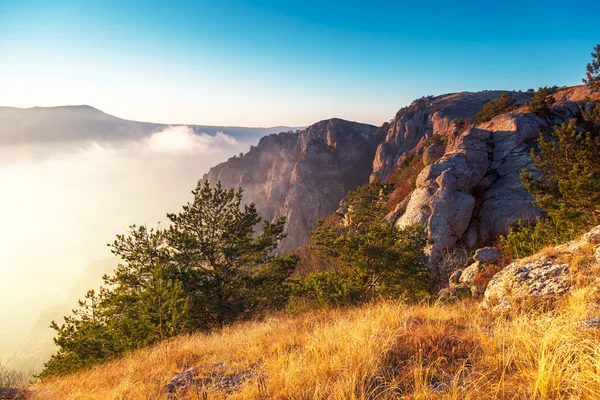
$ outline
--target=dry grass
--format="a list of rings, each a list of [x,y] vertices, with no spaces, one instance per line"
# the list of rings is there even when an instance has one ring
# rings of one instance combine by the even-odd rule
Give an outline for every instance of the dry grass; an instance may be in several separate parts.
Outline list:
[[[174,374],[193,366],[200,365],[204,375],[210,375],[213,363],[222,362],[233,372],[251,371],[250,377],[233,391],[225,392],[214,386],[191,390],[177,398],[200,399],[220,398],[245,399],[564,399],[596,398],[600,392],[600,333],[593,329],[583,329],[581,319],[596,315],[598,295],[592,286],[577,289],[552,311],[529,310],[509,318],[493,317],[468,301],[451,304],[407,305],[397,302],[387,302],[346,310],[333,310],[239,325],[211,335],[196,335],[175,339],[107,364],[64,378],[36,384],[41,399],[160,399],[166,397],[165,385]]]

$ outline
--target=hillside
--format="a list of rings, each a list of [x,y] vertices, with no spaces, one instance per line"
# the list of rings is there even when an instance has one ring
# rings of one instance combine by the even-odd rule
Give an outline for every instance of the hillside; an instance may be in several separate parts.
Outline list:
[[[259,211],[268,221],[282,214],[289,218],[288,237],[281,249],[292,249],[307,243],[309,229],[316,227],[316,219],[329,216],[348,191],[376,176],[394,183],[398,189],[392,196],[389,219],[399,227],[418,222],[425,225],[432,240],[430,251],[434,265],[449,251],[459,248],[470,250],[486,245],[515,226],[519,220],[532,221],[540,215],[518,177],[522,170],[532,170],[533,166],[530,150],[536,146],[540,133],[549,133],[553,127],[581,114],[579,108],[587,97],[598,98],[586,85],[555,89],[553,96],[556,100],[548,114],[544,116],[528,113],[523,104],[533,98],[534,92],[508,92],[516,102],[514,109],[494,117],[491,121],[476,123],[475,117],[486,103],[499,97],[503,91],[463,92],[422,98],[399,110],[395,117],[378,129],[360,125],[366,135],[343,136],[338,129],[333,133],[323,127],[333,123],[325,120],[299,133],[270,135],[241,157],[234,157],[210,170],[203,178],[213,182],[219,180],[226,186],[244,188],[248,200],[256,203]],[[352,138],[343,142],[344,137]]]
[[[485,303],[499,294],[496,289],[490,289],[482,306],[471,300],[449,303],[439,302],[411,306],[398,302],[382,302],[352,309],[316,311],[298,316],[272,316],[264,320],[232,326],[212,334],[180,337],[129,355],[124,358],[65,377],[46,381],[33,387],[38,399],[156,399],[160,398],[201,399],[392,399],[525,399],[593,398],[600,390],[598,316],[597,303],[600,299],[597,286],[600,259],[593,255],[600,242],[600,226],[581,239],[515,263],[521,269],[535,261],[549,260],[552,265],[566,265],[559,274],[550,274],[568,285],[562,296],[529,294],[509,313],[497,311]],[[510,281],[525,288],[521,278]],[[505,300],[516,300],[508,293],[503,295]],[[508,265],[507,273],[516,269]]]
[[[220,181],[226,187],[243,187],[245,201],[255,203],[263,218],[271,221],[283,215],[287,218],[286,232],[288,236],[280,245],[280,249],[285,250],[297,248],[307,242],[310,231],[316,227],[317,220],[334,212],[347,192],[366,182],[372,172],[372,160],[382,136],[375,126],[334,119],[317,122],[303,131],[274,134],[262,138],[256,147],[252,146],[248,153],[231,158],[227,161],[212,168],[202,179],[212,182]]]

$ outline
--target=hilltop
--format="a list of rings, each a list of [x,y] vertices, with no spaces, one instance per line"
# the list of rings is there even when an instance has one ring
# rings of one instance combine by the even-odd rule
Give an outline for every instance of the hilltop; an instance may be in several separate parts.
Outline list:
[[[597,331],[599,317],[597,303],[600,299],[596,278],[600,265],[593,252],[600,242],[600,226],[582,239],[556,249],[549,249],[527,260],[516,261],[516,267],[544,259],[569,267],[554,277],[570,284],[561,297],[530,295],[511,314],[499,313],[472,300],[463,300],[451,303],[439,302],[410,305],[400,302],[382,302],[355,308],[317,311],[296,316],[272,315],[262,320],[230,326],[212,334],[198,334],[169,340],[111,362],[66,377],[51,379],[32,387],[40,399],[180,399],[318,399],[436,399],[593,398],[600,390],[598,367],[600,340]],[[485,293],[488,300],[497,295],[497,288]],[[516,269],[508,266],[507,273]]]

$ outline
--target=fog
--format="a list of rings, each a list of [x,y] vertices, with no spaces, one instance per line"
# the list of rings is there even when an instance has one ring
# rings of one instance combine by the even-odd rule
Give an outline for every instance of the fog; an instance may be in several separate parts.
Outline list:
[[[30,368],[39,368],[39,358],[47,355],[38,355],[33,367],[26,353],[39,352],[40,340],[50,342],[53,331],[43,328],[51,323],[44,316],[75,307],[77,297],[83,297],[87,285],[98,283],[103,270],[117,265],[106,244],[113,241],[116,234],[125,233],[129,224],[167,225],[166,213],[178,211],[185,202],[191,200],[191,191],[200,177],[212,166],[249,148],[258,138],[244,137],[241,141],[222,133],[214,135],[200,134],[185,126],[167,128],[134,140],[95,140],[24,143],[0,147],[0,344],[0,358]],[[41,329],[45,332],[31,332]]]

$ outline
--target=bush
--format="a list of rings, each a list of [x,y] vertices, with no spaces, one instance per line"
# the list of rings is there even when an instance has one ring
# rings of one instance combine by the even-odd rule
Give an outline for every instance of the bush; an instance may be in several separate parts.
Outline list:
[[[533,97],[530,101],[526,103],[527,111],[530,113],[534,113],[542,116],[548,113],[555,101],[554,97],[552,95],[554,89],[546,87],[542,88],[540,87]]]
[[[329,271],[322,271],[324,272],[311,273],[303,277],[296,279],[292,287],[292,295],[288,309],[291,310],[296,310],[304,308],[324,308],[357,305],[365,301],[363,285],[357,280],[357,276],[352,275],[347,272]]]
[[[323,220],[319,222],[318,228],[312,233],[313,249],[321,256],[328,259],[337,265],[342,273],[351,277],[352,287],[360,288],[360,301],[365,301],[382,296],[403,297],[415,299],[427,296],[433,288],[435,279],[427,266],[427,257],[424,252],[424,248],[427,243],[427,236],[423,227],[417,224],[401,229],[397,229],[385,220],[386,210],[385,206],[390,192],[390,185],[376,179],[348,194],[348,205],[347,224],[342,225]]]
[[[492,100],[485,103],[481,111],[475,115],[475,122],[478,124],[490,121],[492,119],[498,115],[509,112],[515,109],[515,105],[516,101],[508,92],[504,92],[496,99]]]
[[[580,132],[573,118],[569,123],[556,127],[550,137],[539,136],[539,155],[532,153],[535,167],[541,171],[536,175],[530,172],[522,172],[521,179],[524,185],[534,198],[535,204],[543,210],[546,216],[534,226],[522,225],[516,230],[501,238],[502,245],[513,258],[527,256],[549,245],[555,245],[573,239],[588,229],[600,223],[600,138],[588,132]]]

